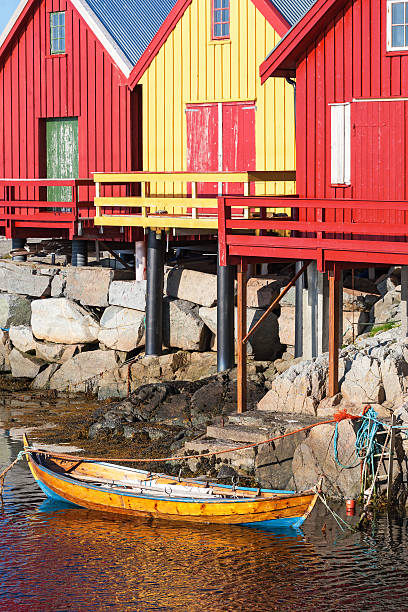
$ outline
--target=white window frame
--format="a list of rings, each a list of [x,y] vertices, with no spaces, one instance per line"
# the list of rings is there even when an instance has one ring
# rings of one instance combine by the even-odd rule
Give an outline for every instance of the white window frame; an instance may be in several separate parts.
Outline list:
[[[351,183],[351,127],[350,114],[351,104],[349,102],[345,103],[331,104],[331,184],[349,186]]]
[[[396,47],[392,47],[392,5],[398,3],[408,4],[407,0],[387,0],[387,51],[408,51],[408,44],[404,46]]]

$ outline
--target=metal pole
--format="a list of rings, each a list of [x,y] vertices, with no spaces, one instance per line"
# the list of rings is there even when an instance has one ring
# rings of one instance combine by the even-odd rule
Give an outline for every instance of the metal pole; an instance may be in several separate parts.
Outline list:
[[[162,350],[162,327],[163,305],[164,267],[164,252],[163,248],[164,242],[162,233],[158,234],[150,228],[148,233],[147,256],[147,284],[146,307],[146,349],[145,354],[156,356],[161,354]]]
[[[237,318],[237,337],[238,359],[237,386],[237,412],[240,414],[246,410],[247,402],[247,345],[243,341],[247,326],[247,264],[241,260],[238,267],[237,278],[238,282],[237,305],[238,309]]]
[[[336,395],[339,390],[339,331],[340,311],[339,288],[339,270],[335,263],[334,268],[329,271],[329,397]]]
[[[71,262],[73,267],[82,267],[87,265],[88,261],[88,244],[86,240],[72,240],[72,260]]]
[[[218,265],[217,266],[217,371],[221,372],[234,367],[234,267],[230,265],[224,266],[219,266],[219,259],[217,258]]]
[[[12,241],[12,251],[17,250],[21,250],[25,248],[26,243],[26,239],[24,238],[13,238]],[[18,255],[12,255],[12,260],[15,261],[19,262],[23,262],[27,261],[27,256],[25,255],[20,254]]]

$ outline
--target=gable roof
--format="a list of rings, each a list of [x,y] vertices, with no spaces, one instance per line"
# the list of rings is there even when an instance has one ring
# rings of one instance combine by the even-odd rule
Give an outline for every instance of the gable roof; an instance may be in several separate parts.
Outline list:
[[[69,0],[102,44],[127,79],[132,69],[139,60],[155,35],[165,21],[171,11],[177,3],[177,0]],[[21,0],[0,38],[0,55],[3,53],[24,19],[39,1],[37,0]]]
[[[255,6],[272,26],[280,36],[284,36],[291,27],[310,5],[311,0],[251,0]],[[176,4],[133,69],[129,78],[128,83],[132,88],[137,84],[183,15],[186,9],[189,7],[193,0],[177,0]]]
[[[343,7],[349,0],[314,0],[310,4],[309,10],[304,15],[287,33],[276,46],[265,60],[260,67],[261,82],[263,83],[270,77],[291,77],[296,76],[296,68],[299,60],[313,41],[317,38],[327,25]]]

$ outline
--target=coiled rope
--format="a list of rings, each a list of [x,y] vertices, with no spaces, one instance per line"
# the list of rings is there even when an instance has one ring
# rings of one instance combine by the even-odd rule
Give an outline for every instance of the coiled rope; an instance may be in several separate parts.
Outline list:
[[[378,432],[389,427],[378,421],[376,412],[371,406],[367,406],[358,418],[361,418],[362,422],[360,427],[356,435],[355,448],[355,459],[348,465],[344,464],[339,460],[338,447],[339,429],[338,431],[339,421],[336,424],[333,443],[334,445],[334,457],[337,464],[344,469],[351,469],[359,465],[364,458],[364,463],[369,465],[371,471],[374,473],[375,455],[380,452],[381,446],[377,441],[377,436]]]

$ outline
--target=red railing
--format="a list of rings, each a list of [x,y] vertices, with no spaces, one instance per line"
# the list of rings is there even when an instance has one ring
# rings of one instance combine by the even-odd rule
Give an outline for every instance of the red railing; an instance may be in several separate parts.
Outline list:
[[[15,228],[47,228],[51,230],[66,230],[71,237],[78,232],[78,223],[85,222],[91,219],[94,215],[93,199],[94,195],[94,182],[90,179],[0,179],[0,227],[4,228],[5,237],[11,237]],[[65,187],[70,189],[71,197],[66,201],[49,201],[47,188]]]
[[[219,237],[220,261],[222,265],[235,262],[238,257],[258,260],[277,259],[317,260],[320,269],[326,269],[328,262],[341,262],[383,264],[408,264],[408,201],[374,201],[343,199],[311,199],[267,197],[219,198]],[[231,219],[231,208],[239,205],[239,200],[250,209],[250,219],[241,220]],[[266,212],[270,208],[284,210],[287,215],[276,216]]]

